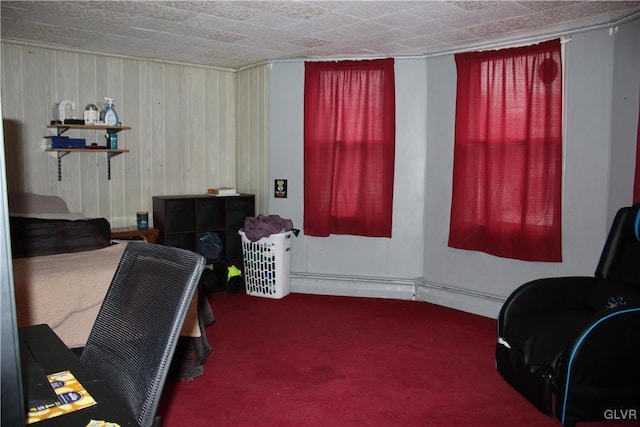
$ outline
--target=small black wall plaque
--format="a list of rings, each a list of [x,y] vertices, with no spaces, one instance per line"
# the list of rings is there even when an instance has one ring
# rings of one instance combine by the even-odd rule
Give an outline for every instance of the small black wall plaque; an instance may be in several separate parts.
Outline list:
[[[277,179],[275,180],[274,191],[274,197],[277,198],[287,198],[287,180],[285,179]]]

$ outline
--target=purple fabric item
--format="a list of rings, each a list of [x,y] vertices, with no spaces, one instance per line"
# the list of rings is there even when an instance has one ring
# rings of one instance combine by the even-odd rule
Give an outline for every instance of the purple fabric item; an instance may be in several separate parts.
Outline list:
[[[256,217],[246,217],[244,223],[244,231],[246,236],[249,240],[254,242],[264,237],[267,237],[273,234],[289,231],[293,229],[293,222],[289,219],[284,219],[277,215],[273,215],[265,216],[261,214]]]

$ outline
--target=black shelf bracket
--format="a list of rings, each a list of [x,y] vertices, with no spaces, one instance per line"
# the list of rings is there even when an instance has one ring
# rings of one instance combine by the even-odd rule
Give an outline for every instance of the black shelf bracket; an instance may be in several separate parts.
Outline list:
[[[69,151],[58,151],[57,154],[57,171],[58,181],[62,181],[62,164],[61,160],[62,158],[70,153]]]
[[[121,152],[107,152],[107,179],[110,180],[111,178],[111,158],[121,154]]]
[[[57,149],[59,150],[55,150],[57,155],[57,171],[58,181],[62,181],[62,163],[61,159],[73,151],[67,151]],[[123,153],[124,151],[106,151],[107,157],[107,179],[110,180],[111,178],[111,158]],[[86,152],[90,152],[93,150],[87,149]],[[79,152],[77,150],[73,152]]]
[[[57,132],[57,136],[61,136],[63,134],[68,130],[71,128],[67,127],[61,126],[56,128]]]

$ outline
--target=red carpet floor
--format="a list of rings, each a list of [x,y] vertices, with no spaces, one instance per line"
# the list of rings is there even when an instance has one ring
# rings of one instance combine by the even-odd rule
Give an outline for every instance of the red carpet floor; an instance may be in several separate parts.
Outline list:
[[[540,413],[505,383],[494,369],[495,320],[422,302],[293,294],[279,300],[248,296],[243,294],[211,294],[210,300],[217,321],[206,330],[213,351],[205,365],[205,374],[191,381],[167,383],[159,412],[163,417],[163,427],[240,426],[508,426],[558,427],[559,422]],[[608,427],[633,425],[628,423],[579,423],[578,427]]]

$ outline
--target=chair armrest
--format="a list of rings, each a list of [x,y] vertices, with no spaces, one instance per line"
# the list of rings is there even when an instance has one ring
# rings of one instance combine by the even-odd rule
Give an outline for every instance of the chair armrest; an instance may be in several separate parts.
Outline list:
[[[572,276],[570,277],[558,277],[538,279],[524,284],[511,293],[504,303],[500,311],[498,319],[498,333],[500,337],[504,337],[504,332],[509,320],[525,315],[548,311],[569,310],[587,310],[587,298],[593,287],[600,280],[594,277]]]

